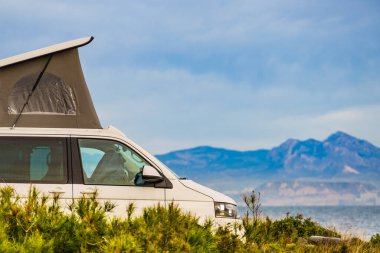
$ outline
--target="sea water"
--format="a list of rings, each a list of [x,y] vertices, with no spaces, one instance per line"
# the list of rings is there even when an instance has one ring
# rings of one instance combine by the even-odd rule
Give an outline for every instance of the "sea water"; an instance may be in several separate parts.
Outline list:
[[[288,214],[294,216],[298,214],[302,214],[304,218],[310,218],[325,227],[332,228],[345,235],[354,236],[367,240],[377,233],[380,234],[380,206],[261,206],[262,216],[267,216],[272,219],[283,219]],[[240,209],[240,214],[244,214],[244,208]]]

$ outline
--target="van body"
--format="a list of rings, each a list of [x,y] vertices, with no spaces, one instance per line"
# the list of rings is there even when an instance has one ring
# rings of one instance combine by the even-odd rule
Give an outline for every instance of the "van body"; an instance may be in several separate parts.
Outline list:
[[[26,197],[32,185],[49,196],[59,195],[63,201],[69,202],[83,196],[97,194],[98,199],[115,203],[114,215],[125,216],[127,206],[133,202],[137,208],[135,214],[141,213],[143,208],[158,204],[167,205],[170,201],[204,220],[213,217],[219,224],[237,220],[237,209],[235,201],[225,195],[198,184],[190,180],[180,178],[157,159],[113,127],[102,128],[85,81],[79,58],[78,48],[91,42],[94,37],[87,37],[59,44],[0,60],[0,186],[12,186],[21,197]]]
[[[111,127],[104,129],[14,128],[0,128],[0,187],[7,186],[12,186],[21,197],[26,197],[31,186],[32,185],[42,192],[51,196],[58,194],[62,200],[68,202],[86,195],[97,194],[98,199],[102,201],[110,201],[116,204],[113,214],[120,217],[125,217],[128,204],[133,202],[136,207],[135,215],[140,215],[144,207],[152,206],[157,204],[166,205],[171,202],[199,217],[201,222],[210,217],[220,224],[233,221],[238,218],[237,213],[236,203],[232,198],[189,180],[180,178],[152,155],[132,141],[115,128]]]

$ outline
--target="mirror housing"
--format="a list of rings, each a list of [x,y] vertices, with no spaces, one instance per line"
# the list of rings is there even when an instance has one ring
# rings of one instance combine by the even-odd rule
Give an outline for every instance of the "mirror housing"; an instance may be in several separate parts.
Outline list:
[[[147,183],[158,183],[164,181],[164,177],[154,168],[152,166],[146,165],[145,165],[142,170],[142,179]]]

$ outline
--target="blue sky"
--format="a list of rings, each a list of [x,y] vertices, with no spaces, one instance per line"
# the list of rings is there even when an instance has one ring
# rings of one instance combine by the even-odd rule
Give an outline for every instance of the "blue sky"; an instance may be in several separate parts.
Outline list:
[[[208,145],[243,150],[274,147],[288,138],[305,139],[309,138],[324,139],[333,132],[340,130],[380,145],[380,1],[142,1],[97,1],[12,1],[0,0],[0,59],[67,40],[93,35],[95,39],[91,44],[80,49],[83,68],[94,102],[103,126],[114,125],[151,152],[158,153],[201,145]]]

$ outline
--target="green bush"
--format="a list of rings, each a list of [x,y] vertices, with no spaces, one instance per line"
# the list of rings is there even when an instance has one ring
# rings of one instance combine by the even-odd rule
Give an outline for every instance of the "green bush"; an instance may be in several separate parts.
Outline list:
[[[369,242],[369,243],[372,248],[376,248],[379,249],[379,253],[380,251],[380,234],[376,234],[372,236]]]
[[[28,198],[24,200],[18,197],[12,188],[6,187],[0,190],[0,221],[2,225],[0,232],[0,252],[213,252],[217,251],[217,242],[210,222],[200,225],[197,218],[184,212],[172,203],[165,207],[159,205],[154,207],[144,209],[142,217],[131,218],[135,207],[131,204],[126,212],[127,219],[107,218],[106,213],[113,210],[114,206],[111,202],[100,203],[96,198],[96,194],[89,197],[84,196],[70,204],[71,213],[65,214],[59,204],[58,195],[51,201],[45,196],[41,195],[35,188],[31,188]]]
[[[109,202],[98,202],[96,195],[86,196],[74,201],[69,207],[71,212],[64,212],[58,195],[51,199],[39,193],[35,188],[31,188],[27,198],[19,198],[11,187],[0,188],[0,252],[379,252],[380,235],[373,236],[369,242],[364,242],[358,239],[351,240],[341,245],[314,245],[308,244],[306,238],[311,235],[340,236],[336,232],[322,227],[309,219],[305,219],[300,215],[294,217],[290,216],[278,221],[273,221],[268,218],[264,219],[260,218],[260,198],[253,192],[251,196],[245,198],[251,212],[246,214],[241,225],[243,229],[239,234],[239,225],[214,226],[210,220],[201,225],[197,218],[183,211],[172,203],[166,207],[159,205],[145,209],[140,217],[133,217],[134,207],[133,203],[128,206],[125,219],[107,217],[107,212],[113,211],[114,205]]]

